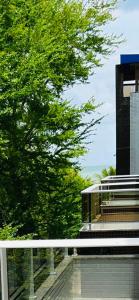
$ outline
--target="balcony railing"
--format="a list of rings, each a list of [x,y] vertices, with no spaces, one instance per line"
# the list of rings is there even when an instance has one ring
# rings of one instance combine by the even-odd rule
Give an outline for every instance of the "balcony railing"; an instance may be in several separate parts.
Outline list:
[[[93,280],[94,284],[93,288],[100,297],[101,291],[97,293],[97,284],[98,268],[104,267],[104,263],[103,261],[99,262],[97,267],[97,261],[95,257],[91,258],[82,255],[82,263],[81,265],[81,257],[77,255],[81,248],[90,248],[135,247],[139,247],[139,238],[109,238],[105,239],[94,239],[48,240],[0,241],[0,248],[1,272],[1,300],[12,300],[16,299],[23,300],[27,300],[56,299],[77,299],[85,297],[85,293],[91,293],[92,293],[91,288],[92,283],[90,283],[88,292],[86,284],[89,284],[86,278],[89,271],[91,275],[89,280]],[[129,276],[135,271],[137,276],[139,269],[135,270],[132,268],[129,272]],[[119,276],[123,276],[115,272],[115,280],[117,280]],[[105,279],[106,289],[103,293],[107,292],[107,280]],[[113,267],[107,264],[111,273]],[[74,264],[75,269],[73,272],[73,262],[76,260],[76,265]],[[128,262],[122,261],[123,267]],[[125,292],[122,285],[122,293],[127,293]],[[110,276],[107,271],[108,281]],[[64,293],[67,293],[67,298],[65,298]],[[102,271],[100,268],[100,275],[101,277]],[[139,295],[138,291],[136,290],[136,295]],[[55,297],[61,293],[59,298]],[[83,269],[84,264],[87,269]],[[71,287],[71,277],[73,282]],[[109,260],[106,261],[105,263],[109,263]],[[87,263],[86,259],[90,259]],[[81,266],[82,270],[78,270]],[[117,263],[120,267],[120,262]],[[90,268],[88,272],[88,266]],[[78,256],[80,259],[77,260]]]
[[[82,192],[82,209],[83,223],[92,224],[90,223],[103,222],[105,223],[110,222],[139,222],[139,176],[135,175],[136,176],[115,176],[107,177],[103,179],[101,184],[92,185],[88,188]]]

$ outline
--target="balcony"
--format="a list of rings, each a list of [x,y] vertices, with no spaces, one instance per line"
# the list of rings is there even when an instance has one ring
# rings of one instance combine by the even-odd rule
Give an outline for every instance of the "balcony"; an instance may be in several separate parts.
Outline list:
[[[106,300],[139,299],[139,287],[138,283],[139,279],[139,238],[110,238],[106,239],[87,239],[65,240],[48,240],[26,241],[0,241],[1,265],[1,299],[4,300],[43,300],[54,300],[58,299],[64,300],[68,299],[85,300],[97,300],[104,299]],[[82,248],[94,248],[130,247],[137,249],[136,255],[94,255],[88,256],[79,254]]]
[[[130,175],[128,176],[115,176],[107,177],[102,180],[100,184],[94,185],[88,188],[82,192],[82,210],[83,222],[84,224],[80,231],[80,238],[93,237],[130,237],[139,237],[139,175]]]

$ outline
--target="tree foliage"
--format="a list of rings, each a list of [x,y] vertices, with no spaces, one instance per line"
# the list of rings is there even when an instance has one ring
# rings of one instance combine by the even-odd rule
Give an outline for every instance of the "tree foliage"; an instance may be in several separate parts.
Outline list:
[[[7,224],[9,225],[5,225],[1,228],[0,229],[0,240],[12,240],[19,239],[17,240],[22,239],[22,240],[26,239],[32,239],[33,237],[33,235],[29,234],[20,236],[18,235],[18,231],[20,226],[14,226],[11,224]]]
[[[57,211],[63,204],[63,222],[59,221],[61,225],[68,221],[68,212],[72,214],[71,219],[75,217],[73,207],[75,192],[81,180],[78,175],[74,176],[75,168],[75,158],[85,153],[85,139],[100,120],[96,120],[94,115],[95,107],[94,101],[90,101],[80,107],[74,106],[67,100],[63,100],[62,94],[65,88],[77,82],[85,82],[96,67],[101,64],[101,57],[109,54],[117,43],[116,39],[103,33],[103,26],[112,19],[111,11],[114,7],[116,1],[94,1],[38,0],[1,0],[0,5],[0,165],[1,177],[0,184],[1,224],[12,222],[24,225],[24,232],[35,231],[44,218],[41,216],[45,210],[47,217],[47,223],[52,225],[52,221],[57,215]],[[71,190],[67,183],[67,178],[73,177],[73,185]],[[66,207],[66,201],[70,192],[70,205]],[[42,206],[42,211],[38,214],[36,209]],[[87,114],[92,115],[87,122]],[[49,224],[46,229],[50,231]],[[58,205],[54,204],[56,200]]]
[[[97,177],[98,181],[102,181],[100,180],[108,176],[115,176],[116,174],[116,168],[112,166],[108,166],[110,167],[106,169],[107,168],[102,169],[101,174],[96,174],[96,179]]]

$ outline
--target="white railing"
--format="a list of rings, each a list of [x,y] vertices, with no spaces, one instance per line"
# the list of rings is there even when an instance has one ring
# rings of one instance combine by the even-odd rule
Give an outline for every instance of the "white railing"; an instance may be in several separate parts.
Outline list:
[[[91,186],[82,191],[81,190],[81,194],[87,194],[91,193],[91,194],[95,193],[99,193],[118,192],[131,192],[139,192],[139,187],[138,189],[139,182],[133,181],[124,181],[122,182],[112,182],[97,184]],[[124,188],[120,188],[120,187],[124,186]],[[117,187],[118,185],[118,189]]]
[[[0,249],[11,249],[16,248],[20,249],[24,248],[28,249],[31,248],[78,248],[99,247],[114,247],[135,246],[139,246],[139,238],[103,238],[99,239],[66,239],[60,240],[62,239],[56,240],[22,240],[0,241]]]
[[[76,252],[76,248],[105,247],[135,247],[139,246],[139,238],[109,238],[105,239],[104,238],[100,239],[75,239],[53,240],[24,240],[0,241],[0,251],[1,273],[1,288],[2,300],[8,300],[8,284],[7,261],[7,257],[6,250],[9,249],[31,249],[30,254],[30,287],[30,291],[29,300],[37,299],[34,293],[33,270],[33,253],[32,249],[35,248],[42,248],[51,249],[51,268],[54,272],[53,250],[55,248],[64,248],[65,250],[65,256],[68,256],[68,248],[73,248],[74,250],[74,254],[78,254]]]

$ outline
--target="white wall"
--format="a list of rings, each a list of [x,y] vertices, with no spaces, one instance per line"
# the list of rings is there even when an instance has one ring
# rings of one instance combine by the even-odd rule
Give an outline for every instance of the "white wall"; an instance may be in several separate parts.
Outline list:
[[[139,174],[139,93],[131,93],[130,100],[130,174]]]

